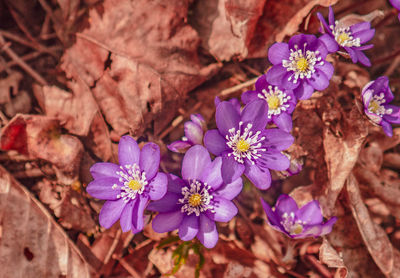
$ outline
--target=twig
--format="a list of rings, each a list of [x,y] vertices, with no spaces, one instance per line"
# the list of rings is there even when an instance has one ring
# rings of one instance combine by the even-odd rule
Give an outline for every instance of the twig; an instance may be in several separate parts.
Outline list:
[[[372,64],[376,65],[379,64],[384,63],[393,59],[399,55],[400,55],[400,49],[398,49],[391,54],[385,57],[379,58],[375,60],[372,61]]]
[[[328,269],[323,265],[312,255],[304,255],[305,258],[323,277],[328,278],[332,278],[332,275]]]
[[[230,88],[229,88],[222,90],[219,96],[227,96],[237,91],[250,86],[254,85],[259,77],[257,77],[252,79],[251,79],[243,83],[237,85]]]
[[[113,254],[118,244],[122,233],[120,229],[118,229],[117,233],[109,250],[106,256],[105,255],[104,264],[105,266],[109,261]]]
[[[46,80],[38,73],[26,63],[12,50],[10,48],[6,43],[3,36],[0,33],[0,47],[1,45],[3,51],[6,52],[9,57],[13,60],[23,69],[29,74],[39,83],[42,85],[46,85],[48,84]]]
[[[32,36],[28,30],[22,22],[22,19],[21,19],[19,14],[16,12],[14,10],[11,6],[11,5],[7,4],[8,8],[13,18],[17,24],[18,26],[21,30],[26,36],[29,40],[31,40],[34,44],[39,45],[39,44],[36,39]]]
[[[390,76],[397,68],[400,62],[400,55],[398,55],[393,61],[386,71],[385,71],[384,75],[386,76]]]
[[[124,258],[120,258],[116,255],[113,255],[113,259],[118,260],[121,265],[132,277],[137,278],[141,278],[142,276],[131,266],[130,265]]]

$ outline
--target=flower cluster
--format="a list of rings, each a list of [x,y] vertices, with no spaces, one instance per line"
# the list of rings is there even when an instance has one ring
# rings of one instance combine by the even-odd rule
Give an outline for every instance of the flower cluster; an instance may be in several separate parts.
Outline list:
[[[242,175],[246,176],[258,189],[267,190],[272,184],[271,171],[278,171],[277,176],[286,177],[300,172],[303,164],[295,159],[291,160],[287,149],[293,144],[294,138],[290,133],[292,129],[292,114],[298,101],[309,99],[315,90],[327,89],[335,69],[327,60],[327,56],[343,48],[355,62],[370,65],[369,59],[361,52],[373,46],[364,44],[373,38],[375,32],[367,21],[347,26],[342,21],[335,21],[333,10],[329,8],[329,25],[319,13],[323,35],[319,37],[313,35],[299,34],[289,39],[288,43],[275,43],[269,48],[268,58],[272,66],[266,73],[258,78],[254,90],[244,92],[241,96],[243,107],[238,99],[222,101],[217,97],[215,101],[216,112],[215,117],[216,129],[207,130],[206,120],[199,114],[191,115],[190,120],[184,123],[184,138],[168,145],[168,149],[174,152],[184,153],[180,177],[172,173],[159,173],[160,149],[155,143],[146,143],[141,150],[136,142],[131,136],[122,136],[118,149],[119,164],[103,162],[94,164],[90,170],[94,179],[87,187],[87,192],[95,198],[106,200],[98,218],[102,227],[109,228],[119,220],[123,231],[140,232],[150,217],[146,217],[146,213],[157,213],[151,222],[154,231],[161,233],[177,230],[180,238],[185,241],[196,238],[207,248],[215,247],[218,240],[217,222],[228,222],[239,212],[233,201],[243,189]],[[261,199],[269,223],[273,228],[292,238],[317,237],[329,233],[337,220],[334,216],[324,223],[319,202],[314,200],[300,208],[289,195],[280,195],[273,209]],[[387,136],[392,136],[392,123],[400,124],[400,108],[389,104],[394,99],[387,77],[381,77],[366,85],[362,91],[362,97],[365,113],[374,124],[381,125]],[[213,161],[209,153],[215,156]],[[395,8],[398,3],[393,0]]]

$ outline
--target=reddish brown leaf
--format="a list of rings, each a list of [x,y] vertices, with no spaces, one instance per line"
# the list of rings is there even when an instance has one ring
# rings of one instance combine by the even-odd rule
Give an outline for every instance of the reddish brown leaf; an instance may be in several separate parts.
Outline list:
[[[328,265],[328,267],[337,268],[336,275],[335,273],[335,278],[343,278],[347,277],[347,273],[348,271],[343,261],[343,260],[337,252],[330,244],[327,239],[324,238],[319,250],[320,250],[319,257],[320,261]]]
[[[63,230],[54,220],[41,203],[34,198],[30,193],[7,172],[4,168],[0,167],[0,228],[1,232],[0,249],[0,255],[1,275],[4,277],[21,277],[25,276],[34,277],[72,277],[81,278],[90,277],[89,269],[88,265],[74,244]]]

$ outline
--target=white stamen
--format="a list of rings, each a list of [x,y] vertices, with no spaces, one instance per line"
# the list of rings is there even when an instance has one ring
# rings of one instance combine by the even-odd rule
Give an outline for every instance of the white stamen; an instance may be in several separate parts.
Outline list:
[[[259,92],[258,97],[265,100],[269,105],[268,114],[268,118],[270,119],[272,115],[279,115],[282,111],[286,111],[289,107],[290,106],[287,102],[291,99],[291,96],[286,95],[285,93],[280,90],[277,86],[273,87],[270,84],[268,87],[269,92],[265,89],[262,90],[262,94],[260,93]],[[271,107],[270,102],[272,98],[277,98],[279,99],[279,103],[277,108]]]
[[[283,220],[280,223],[286,231],[287,232],[291,235],[296,235],[300,234],[303,230],[303,226],[308,222],[300,220],[295,220],[295,216],[294,212],[290,212],[290,214],[289,215],[286,211],[282,216]]]
[[[360,47],[361,43],[360,42],[360,38],[353,38],[353,35],[350,29],[350,27],[339,27],[339,22],[335,20],[335,26],[331,25],[330,28],[331,29],[337,43],[343,47]]]
[[[254,160],[258,159],[261,155],[259,152],[267,151],[262,146],[262,141],[266,139],[263,137],[259,138],[261,131],[257,131],[254,135],[252,130],[251,132],[252,124],[248,123],[242,134],[241,128],[244,122],[239,122],[239,126],[238,131],[234,128],[229,129],[229,135],[226,135],[226,140],[227,140],[226,144],[234,151],[227,156],[233,155],[235,160],[240,163],[244,163],[244,158],[247,158],[253,165],[255,164]],[[243,146],[239,145],[244,143],[244,144],[248,145],[248,149],[239,149]]]
[[[373,95],[371,100],[369,101],[368,110],[370,113],[374,114],[380,118],[374,118],[369,115],[371,119],[375,122],[379,123],[382,117],[387,114],[392,114],[393,110],[389,108],[390,109],[385,109],[384,105],[383,105],[386,101],[384,93],[380,93],[379,95]],[[372,90],[371,95],[373,92]]]
[[[199,216],[201,212],[204,212],[208,210],[214,213],[215,212],[212,203],[213,196],[209,192],[211,187],[206,184],[208,183],[202,183],[194,179],[189,186],[182,187],[182,192],[183,198],[179,199],[179,203],[184,205],[181,208],[181,212],[186,212],[188,216],[194,213]],[[196,206],[191,203],[191,198],[195,195],[199,196],[199,202]]]
[[[139,166],[136,164],[130,165],[120,166],[121,171],[115,172],[120,176],[119,181],[124,184],[121,188],[121,193],[117,195],[117,198],[123,198],[124,202],[126,203],[136,198],[138,194],[142,194],[145,188],[148,183],[145,172],[141,172]],[[132,189],[130,186],[130,182],[135,182],[140,185],[140,188],[137,190]],[[117,189],[119,185],[115,184],[112,187],[112,189]]]

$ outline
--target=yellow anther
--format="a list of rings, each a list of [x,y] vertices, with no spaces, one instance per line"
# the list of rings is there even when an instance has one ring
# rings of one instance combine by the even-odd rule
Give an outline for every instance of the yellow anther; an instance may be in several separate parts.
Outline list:
[[[135,191],[137,191],[141,189],[142,188],[142,184],[139,181],[135,180],[130,180],[128,184],[129,188]]]
[[[198,193],[194,193],[196,194],[192,194],[189,198],[188,203],[189,201],[190,206],[195,207],[199,206],[200,204],[201,206],[202,200],[201,195]]]
[[[250,145],[246,140],[240,139],[237,144],[237,150],[241,151],[239,152],[244,152],[248,151],[248,150],[250,147]]]
[[[375,100],[371,100],[368,107],[368,110],[373,113],[377,114],[380,108],[380,104]]]
[[[296,235],[300,234],[303,230],[303,226],[300,224],[296,223],[293,227],[292,225],[291,232],[291,234],[295,234]]]
[[[278,96],[272,95],[273,96],[269,96],[267,99],[269,109],[274,110],[276,109],[281,105],[280,100]]]
[[[347,34],[349,33],[344,32],[340,34],[337,39],[338,43],[341,45],[346,42],[346,41],[350,39],[349,35]]]
[[[296,65],[298,70],[302,72],[308,71],[307,70],[309,65],[307,59],[303,57],[299,59],[298,58]]]

